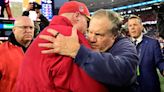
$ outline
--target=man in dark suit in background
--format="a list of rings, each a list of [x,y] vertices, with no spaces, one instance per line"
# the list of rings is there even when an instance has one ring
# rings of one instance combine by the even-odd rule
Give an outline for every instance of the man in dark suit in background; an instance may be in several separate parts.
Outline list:
[[[159,79],[156,68],[158,68],[163,76],[164,74],[164,62],[163,60],[161,51],[159,42],[156,40],[142,34],[142,32],[144,28],[142,24],[142,20],[137,16],[133,15],[128,19],[128,28],[131,39],[134,43],[136,46],[139,57],[139,66],[137,70],[138,77],[137,77],[139,84],[139,92],[160,92],[160,84]]]

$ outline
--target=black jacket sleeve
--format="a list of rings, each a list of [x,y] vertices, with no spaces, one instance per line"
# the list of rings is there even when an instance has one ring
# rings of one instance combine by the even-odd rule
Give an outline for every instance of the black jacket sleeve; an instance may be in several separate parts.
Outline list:
[[[108,85],[121,87],[130,85],[136,81],[136,69],[138,62],[138,58],[136,50],[133,44],[128,40],[122,39],[114,44],[110,50],[105,52],[99,53],[101,52],[95,52],[81,45],[81,46],[76,57],[75,58],[75,62],[79,65],[93,78],[103,83]]]
[[[49,21],[48,20],[45,16],[41,14],[39,18],[41,20],[40,25],[40,30],[42,31],[45,27],[49,25]]]

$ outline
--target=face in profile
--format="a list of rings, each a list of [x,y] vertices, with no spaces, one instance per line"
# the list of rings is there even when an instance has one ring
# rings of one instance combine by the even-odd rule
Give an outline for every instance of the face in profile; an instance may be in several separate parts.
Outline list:
[[[17,21],[15,24],[14,29],[13,27],[13,32],[17,41],[21,43],[25,43],[32,40],[34,35],[34,25],[33,20],[32,22],[30,18],[22,17],[24,18],[20,17],[22,18],[18,20]]]
[[[89,42],[90,42],[91,47],[94,51],[98,51],[103,52],[111,48],[115,40],[115,36],[111,33],[109,29],[111,29],[112,25],[112,24],[107,17],[100,17],[102,18],[93,17],[90,22],[90,24],[88,30],[88,34],[87,34]]]
[[[141,34],[143,29],[143,27],[140,21],[136,18],[133,18],[128,20],[128,25],[129,35],[134,38],[138,38]]]
[[[75,13],[72,15],[73,19],[72,17],[73,23],[73,25],[77,27],[75,28],[79,29],[77,30],[84,34],[85,33],[86,33],[88,26],[87,21],[88,23],[88,18],[84,15],[77,12],[78,13]]]

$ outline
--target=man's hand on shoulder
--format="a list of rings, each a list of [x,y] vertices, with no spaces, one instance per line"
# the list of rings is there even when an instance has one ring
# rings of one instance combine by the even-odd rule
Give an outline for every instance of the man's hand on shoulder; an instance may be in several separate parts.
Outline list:
[[[56,30],[52,29],[48,29],[47,31],[54,36],[46,35],[40,35],[39,38],[41,38],[41,39],[49,41],[51,43],[39,43],[39,47],[49,48],[40,52],[44,54],[53,53],[57,53],[61,55],[64,55],[69,56],[73,58],[75,57],[80,47],[80,46],[77,33],[77,29],[73,27],[72,30],[72,32],[71,36],[65,36],[57,32]]]

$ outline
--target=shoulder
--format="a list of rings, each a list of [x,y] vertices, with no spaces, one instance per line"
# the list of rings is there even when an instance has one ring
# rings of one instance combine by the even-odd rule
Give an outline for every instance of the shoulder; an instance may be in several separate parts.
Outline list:
[[[148,41],[150,43],[158,43],[158,40],[149,36],[144,35],[143,37],[143,41]]]
[[[72,28],[71,26],[59,25],[52,25],[48,26],[45,30],[51,29],[55,31],[57,31],[61,34],[68,36],[71,34]]]
[[[13,44],[8,41],[5,42],[3,42],[0,46],[0,52],[4,52],[2,53],[0,53],[0,56],[3,55],[8,52],[11,52],[11,50],[14,45],[11,45]]]
[[[135,46],[134,45],[129,38],[125,37],[120,37],[122,38],[118,38],[114,44],[112,48],[115,49],[117,49],[119,51],[132,51],[130,50],[135,51]]]
[[[5,43],[4,41],[1,45],[0,43],[0,50],[3,49],[13,46],[13,44],[11,42],[7,41]]]
[[[1,45],[0,43],[0,49],[5,47],[9,42],[7,41],[5,43],[4,41]]]
[[[115,43],[117,45],[133,45],[131,41],[128,37],[118,37]]]

